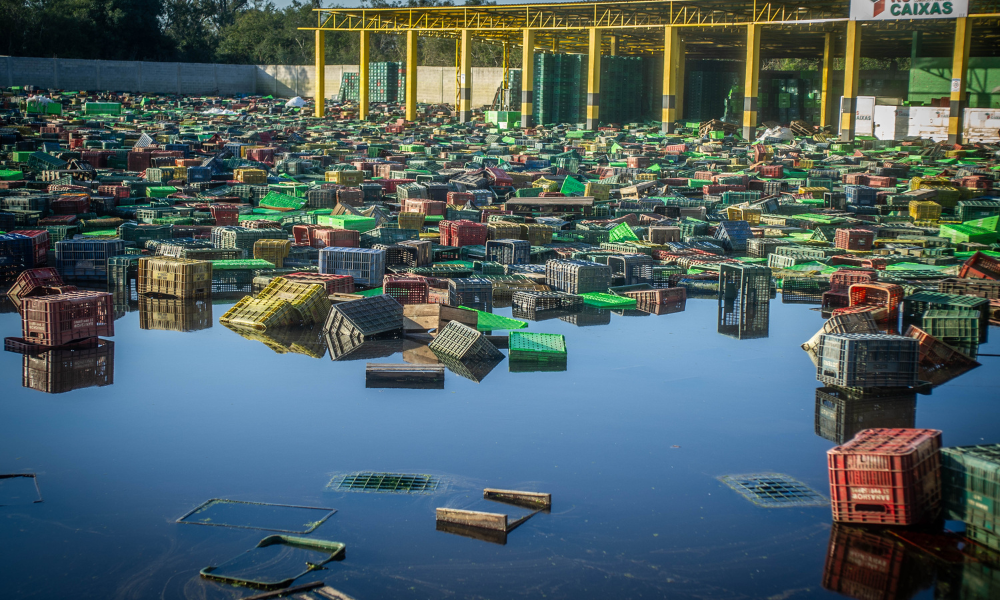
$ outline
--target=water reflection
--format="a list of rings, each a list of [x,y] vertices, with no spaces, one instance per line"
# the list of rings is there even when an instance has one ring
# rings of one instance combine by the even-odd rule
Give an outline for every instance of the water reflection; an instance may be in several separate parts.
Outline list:
[[[851,526],[836,523],[832,526],[822,584],[824,588],[858,600],[882,599],[887,600],[907,600],[922,590],[930,588],[934,581],[935,569],[928,556],[916,550],[887,531],[876,529]]]
[[[910,389],[866,390],[830,386],[817,388],[815,392],[815,431],[817,435],[839,445],[851,439],[861,430],[873,428],[911,428],[915,426],[916,406],[916,393]]]
[[[43,392],[57,394],[83,388],[108,386],[114,384],[114,342],[93,338],[92,342],[74,349],[56,349],[34,354],[24,354],[23,359],[22,386]]]
[[[140,317],[140,328],[147,330],[160,330],[186,332],[197,331],[213,327],[213,317],[212,304],[210,300],[163,298],[141,296],[138,302]]]
[[[769,306],[771,290],[771,272],[769,268],[750,265],[732,265],[724,264],[720,266],[718,301],[719,305],[718,320],[718,333],[739,339],[756,339],[769,337]]]
[[[319,359],[325,355],[327,348],[322,336],[322,330],[318,327],[294,327],[274,328],[262,331],[239,327],[229,324],[222,325],[246,339],[261,342],[277,354],[296,353]]]

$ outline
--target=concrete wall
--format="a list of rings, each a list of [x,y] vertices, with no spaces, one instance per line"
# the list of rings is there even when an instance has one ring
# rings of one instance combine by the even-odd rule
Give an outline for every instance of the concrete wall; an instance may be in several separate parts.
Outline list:
[[[309,65],[244,65],[82,60],[0,56],[0,86],[20,86],[33,85],[43,89],[110,91],[203,95],[219,94],[224,95],[248,94],[271,95],[278,97],[315,96],[315,68]],[[422,66],[417,71],[418,101],[424,103],[454,103],[456,94],[455,68]],[[502,80],[502,68],[473,68],[473,106],[490,105]],[[336,98],[339,92],[343,73],[360,71],[358,65],[327,65],[325,71],[325,97]]]

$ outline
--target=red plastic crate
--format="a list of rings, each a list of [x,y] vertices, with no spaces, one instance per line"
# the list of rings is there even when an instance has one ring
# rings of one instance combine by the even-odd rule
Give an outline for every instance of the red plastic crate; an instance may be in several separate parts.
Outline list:
[[[853,250],[870,251],[873,246],[875,238],[875,232],[863,229],[837,229],[835,236],[835,247],[840,249]]]
[[[386,178],[377,181],[377,183],[381,184],[387,193],[392,194],[396,193],[398,185],[409,183],[415,183],[416,179],[390,179]]]
[[[862,173],[847,173],[842,176],[842,180],[845,185],[858,185],[869,186],[869,176]]]
[[[427,215],[445,215],[447,210],[447,203],[443,202],[424,199],[406,199],[404,202],[404,212],[415,212]]]
[[[783,178],[784,174],[783,165],[763,165],[759,167],[758,172],[760,176],[770,178]]]
[[[50,202],[50,209],[53,214],[60,215],[74,215],[88,213],[90,212],[90,198],[85,194],[65,194],[57,197]]]
[[[360,247],[360,232],[355,230],[339,229],[318,229],[313,231],[313,247],[321,248],[330,247]]]
[[[651,290],[629,291],[620,293],[625,297],[636,299],[637,304],[656,306],[654,305],[668,305],[686,301],[686,288],[682,287],[675,287],[673,288],[663,288]]]
[[[862,306],[846,307],[837,308],[833,310],[831,316],[835,316],[845,314],[853,314],[865,312],[871,313],[873,319],[877,322],[883,322],[889,319],[890,313],[885,307],[872,306],[860,305]],[[828,293],[827,291],[824,296]]]
[[[98,193],[103,196],[110,196],[114,198],[128,198],[130,195],[129,188],[122,185],[102,185],[98,187]]]
[[[886,308],[891,315],[896,313],[905,292],[901,286],[894,284],[872,282],[851,285],[849,289],[850,302],[849,306],[873,306]]]
[[[502,169],[495,167],[487,167],[485,170],[488,177],[494,186],[513,186],[513,179]]]
[[[937,515],[941,502],[940,451],[941,445],[941,431],[926,429],[868,429],[860,432],[850,441],[827,451],[833,521],[841,522],[904,525],[915,524]]]
[[[963,278],[976,278],[983,279],[1000,280],[1000,261],[978,251],[964,263],[959,273],[958,277]]]
[[[846,255],[836,255],[829,258],[828,263],[830,266],[843,265],[861,267],[869,269],[882,271],[886,270],[887,262],[885,259],[875,258],[859,258]]]
[[[102,292],[86,292],[76,291],[63,294],[25,298],[22,307],[22,337],[30,342],[48,346],[57,346],[88,337],[114,336],[113,294]]]
[[[216,226],[234,226],[238,225],[239,209],[238,207],[227,205],[210,205],[210,211],[212,216],[215,221]]]
[[[902,590],[908,589],[914,579],[912,569],[913,561],[907,560],[909,550],[903,542],[888,535],[859,528],[842,526],[835,523],[831,532],[822,582],[824,588],[858,600],[900,600],[913,596]]]
[[[327,294],[342,293],[354,293],[355,289],[353,276],[349,275],[326,274],[306,272],[298,272],[281,276],[286,279],[320,284],[325,286]]]
[[[65,285],[58,271],[54,268],[36,268],[23,271],[17,278],[12,286],[7,293],[10,296],[18,298],[24,298],[35,295],[43,295],[45,287],[61,286]]]
[[[897,180],[895,177],[877,176],[872,175],[868,177],[868,183],[866,184],[872,187],[883,188],[895,187],[897,184]]]
[[[429,287],[427,280],[423,278],[411,277],[401,277],[385,276],[383,284],[383,293],[395,298],[401,305],[412,304],[423,304],[428,303]]]
[[[447,204],[452,205],[465,206],[466,204],[475,200],[475,196],[473,194],[466,192],[448,192],[446,197],[447,199]]]
[[[439,222],[440,242],[441,245],[446,246],[459,247],[469,245],[485,245],[487,240],[488,233],[488,229],[485,224],[477,223],[467,220],[457,220],[455,221],[443,221]]]
[[[850,269],[841,269],[831,274],[831,292],[846,293],[852,285],[866,283],[870,283],[875,281],[876,275],[874,271],[870,271]],[[850,305],[848,301],[844,306]]]
[[[49,235],[47,230],[15,230],[8,233],[16,233],[31,238],[32,240],[34,252],[34,267],[43,266],[47,264],[47,260],[49,244]]]
[[[315,239],[315,231],[323,229],[330,229],[331,227],[324,225],[299,224],[293,225],[292,232],[295,245],[307,245],[312,246]]]

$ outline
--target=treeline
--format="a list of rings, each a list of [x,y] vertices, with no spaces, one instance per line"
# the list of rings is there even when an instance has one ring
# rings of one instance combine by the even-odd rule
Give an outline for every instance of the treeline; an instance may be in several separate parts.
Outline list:
[[[303,2],[293,0],[289,6],[280,9],[267,0],[0,0],[0,55],[119,60],[210,62],[241,64],[312,64],[314,60],[314,33],[297,29],[316,25],[318,19],[312,9],[320,7],[320,1]],[[356,64],[359,59],[359,34],[350,32],[326,32],[326,64]],[[455,65],[455,40],[421,37],[419,47],[419,65],[446,66]],[[405,60],[405,36],[373,34],[369,57],[373,62]],[[502,47],[474,43],[472,52],[474,66],[502,66]],[[368,7],[453,5],[450,0],[369,0]],[[520,52],[510,52],[510,66],[519,66]],[[464,5],[493,4],[483,0],[465,0]]]

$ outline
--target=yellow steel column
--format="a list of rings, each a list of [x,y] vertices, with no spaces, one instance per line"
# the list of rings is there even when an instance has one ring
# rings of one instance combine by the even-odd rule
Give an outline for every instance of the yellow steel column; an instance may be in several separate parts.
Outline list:
[[[412,121],[416,120],[417,112],[417,87],[418,55],[417,51],[418,47],[418,38],[417,31],[407,31],[406,38],[406,73],[405,96],[405,117],[407,121]]]
[[[525,29],[523,32],[522,55],[521,110],[521,128],[528,128],[534,126],[533,117],[533,82],[534,60],[535,31],[530,29]]]
[[[821,107],[820,122],[820,126],[824,127],[829,124],[830,116],[830,92],[832,72],[833,33],[826,33],[824,39],[824,47],[823,60],[821,68],[821,97],[820,101]]]
[[[367,120],[369,113],[369,54],[370,32],[364,29],[360,34],[359,87],[359,112],[358,116],[360,120]]]
[[[459,80],[459,121],[463,123],[470,122],[472,117],[472,80],[471,57],[471,31],[467,29],[462,29],[460,47],[461,48]]]
[[[600,84],[601,69],[602,31],[596,28],[589,28],[588,61],[588,81],[586,115],[586,128],[590,130],[597,130],[599,126]]]
[[[674,133],[676,118],[676,96],[677,64],[680,45],[678,28],[673,26],[664,26],[664,53],[661,110],[661,133]]]
[[[953,53],[953,61],[950,100],[950,109],[948,131],[948,144],[961,144],[963,140],[964,118],[964,112],[967,103],[966,92],[966,79],[970,50],[972,24],[967,17],[956,18],[956,28]]]
[[[757,24],[749,24],[747,28],[747,48],[746,52],[743,124],[742,134],[744,139],[751,140],[756,137],[758,102],[758,84],[760,61],[760,38],[762,27]]]
[[[847,24],[847,37],[845,53],[845,68],[844,91],[841,101],[840,122],[840,139],[845,140],[853,139],[855,128],[855,106],[859,83],[861,30],[859,21],[851,20]]]
[[[676,63],[677,67],[674,86],[675,94],[675,119],[679,121],[683,119],[684,102],[683,104],[684,93],[686,53],[687,43],[682,41],[679,43],[679,50]]]
[[[314,94],[315,108],[315,117],[320,118],[325,117],[325,31],[321,30],[315,30],[315,90]]]
[[[619,39],[617,35],[613,34],[609,36],[609,56],[618,56],[618,43]]]

